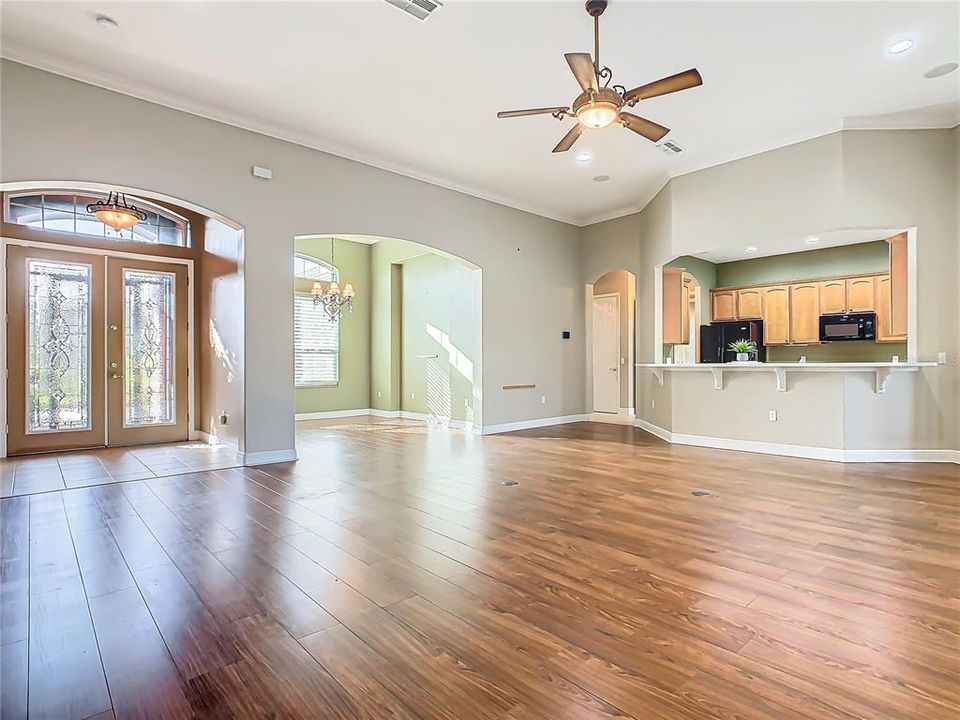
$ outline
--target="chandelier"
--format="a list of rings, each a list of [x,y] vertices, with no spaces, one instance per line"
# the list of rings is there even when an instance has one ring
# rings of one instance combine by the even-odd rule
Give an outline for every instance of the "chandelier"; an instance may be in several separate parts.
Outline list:
[[[346,282],[342,286],[334,279],[328,282],[315,281],[311,289],[314,305],[322,307],[331,322],[338,320],[343,314],[344,308],[353,313],[353,305],[352,301],[355,295],[355,289],[352,283]],[[334,239],[331,237],[331,265],[336,269]]]
[[[117,230],[122,230],[132,227],[138,223],[147,219],[147,214],[136,206],[128,203],[125,195],[117,192],[110,192],[106,200],[99,200],[86,206],[87,212],[94,215],[103,223]]]

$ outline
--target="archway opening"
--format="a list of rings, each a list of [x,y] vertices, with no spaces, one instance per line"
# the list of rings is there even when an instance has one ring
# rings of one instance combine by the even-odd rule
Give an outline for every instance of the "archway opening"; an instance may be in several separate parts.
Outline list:
[[[298,437],[316,426],[350,423],[384,428],[391,421],[419,421],[429,426],[479,431],[482,426],[481,314],[481,269],[468,261],[424,245],[401,239],[349,234],[296,236],[293,246],[295,402]],[[349,284],[352,292],[347,303],[344,292]]]
[[[635,372],[637,280],[634,273],[625,269],[616,269],[603,274],[586,287],[586,317],[587,335],[586,360],[587,376],[586,381],[587,403],[593,421],[623,424],[632,424],[635,417]]]

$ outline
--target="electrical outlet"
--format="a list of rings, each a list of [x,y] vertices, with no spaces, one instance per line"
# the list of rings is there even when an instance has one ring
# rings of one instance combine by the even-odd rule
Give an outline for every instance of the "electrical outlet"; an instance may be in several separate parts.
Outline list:
[[[546,397],[547,396],[543,395],[541,397],[541,404],[546,404]]]
[[[228,415],[225,413],[221,413],[219,420],[221,425],[225,425],[224,426],[228,424]]]
[[[377,393],[377,397],[380,398],[382,398],[382,391],[378,391]]]
[[[770,410],[768,413],[768,417],[769,421],[774,422],[776,422],[778,418],[776,410]]]
[[[466,398],[464,398],[464,408],[469,407],[468,399]]]
[[[415,393],[411,392],[410,396],[411,400],[415,399]]]
[[[938,352],[937,357],[937,363],[940,365],[947,365],[947,352]]]
[[[655,400],[651,400],[651,408],[654,409],[656,408],[656,405]]]

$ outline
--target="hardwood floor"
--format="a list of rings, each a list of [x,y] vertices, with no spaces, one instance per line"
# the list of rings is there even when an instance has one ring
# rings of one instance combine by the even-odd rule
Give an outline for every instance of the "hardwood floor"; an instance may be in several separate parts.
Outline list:
[[[30,718],[423,718],[512,720],[609,718],[954,719],[960,716],[960,593],[958,589],[960,470],[956,465],[845,465],[671,446],[631,427],[577,424],[482,438],[412,423],[348,421],[329,426],[300,423],[300,463],[200,472],[0,499],[0,624],[2,719]]]

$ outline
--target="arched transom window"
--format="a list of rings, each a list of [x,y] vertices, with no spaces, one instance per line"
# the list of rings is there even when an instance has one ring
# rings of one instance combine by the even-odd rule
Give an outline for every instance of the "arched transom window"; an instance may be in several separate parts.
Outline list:
[[[128,194],[127,201],[147,213],[147,219],[130,228],[119,230],[107,226],[86,210],[87,205],[105,199],[108,194],[89,191],[55,190],[10,192],[5,196],[4,217],[6,221],[35,229],[155,244],[189,247],[190,242],[189,221],[170,210],[140,198]]]

